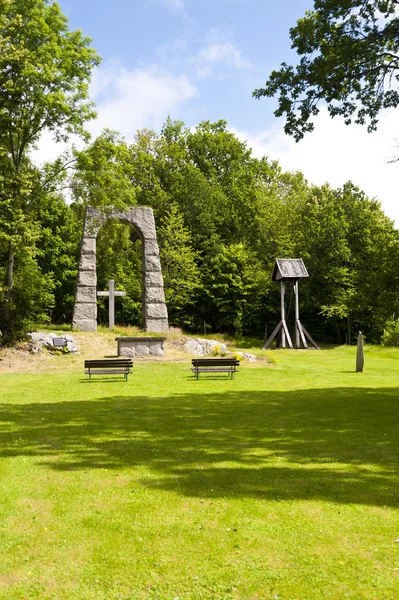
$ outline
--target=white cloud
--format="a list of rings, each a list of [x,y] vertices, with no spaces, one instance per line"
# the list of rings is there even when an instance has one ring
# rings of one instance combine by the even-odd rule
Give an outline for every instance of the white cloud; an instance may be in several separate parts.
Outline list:
[[[70,148],[73,142],[79,147],[79,142],[82,144],[78,138],[70,143],[66,144],[62,142],[55,143],[53,134],[46,129],[41,136],[36,149],[30,151],[30,157],[35,164],[39,166],[46,162],[49,162],[54,160],[69,148]]]
[[[174,76],[165,71],[154,68],[129,70],[118,64],[109,63],[95,71],[91,88],[91,96],[96,103],[98,118],[94,121],[88,123],[87,128],[94,137],[98,136],[104,128],[117,130],[125,137],[128,142],[132,142],[137,131],[144,128],[159,130],[169,114],[173,114],[179,106],[196,97],[197,91],[186,76]],[[37,150],[32,152],[32,158],[38,164],[54,159],[70,145],[56,144],[51,133],[46,131],[41,137]],[[70,141],[81,148],[84,142],[75,137]]]
[[[187,76],[174,76],[167,72],[156,68],[128,70],[117,64],[109,64],[102,68],[98,69],[93,80],[92,95],[97,105],[98,119],[90,125],[90,131],[96,135],[105,127],[120,131],[128,140],[132,140],[137,130],[144,128],[159,129],[168,115],[175,111],[178,107],[197,96],[197,91],[190,81]]]
[[[192,61],[196,64],[198,70],[197,73],[199,77],[206,77],[212,74],[215,68],[219,66],[227,66],[242,70],[247,70],[253,68],[250,62],[244,58],[241,50],[235,46],[228,35],[224,34],[219,29],[212,29],[208,36],[206,44]]]
[[[267,156],[271,159],[277,159],[284,170],[301,170],[310,182],[319,185],[328,182],[334,187],[340,187],[349,179],[371,198],[375,198],[379,200],[385,213],[399,225],[399,163],[388,164],[387,160],[399,154],[396,139],[399,135],[397,112],[392,111],[381,118],[378,131],[370,134],[363,127],[355,125],[346,126],[340,118],[330,119],[326,109],[322,109],[315,121],[315,131],[308,135],[299,143],[295,143],[292,138],[284,134],[282,123],[278,122],[271,128],[257,134],[235,131],[240,138],[246,140],[256,156]]]
[[[173,10],[181,10],[184,8],[185,4],[185,0],[164,0],[164,2],[166,5],[168,7]]]
[[[160,0],[162,4],[166,6],[166,8],[175,13],[182,13],[185,7],[185,0]]]

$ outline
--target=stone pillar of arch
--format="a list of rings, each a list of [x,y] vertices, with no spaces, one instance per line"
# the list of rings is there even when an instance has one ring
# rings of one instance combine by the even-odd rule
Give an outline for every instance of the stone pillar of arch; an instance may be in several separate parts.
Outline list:
[[[86,212],[80,254],[77,285],[72,325],[73,329],[83,331],[97,331],[97,304],[96,287],[97,283],[96,270],[96,241],[97,235],[103,224],[109,219],[115,219],[134,228],[142,241],[142,269],[143,287],[142,306],[144,327],[145,331],[161,333],[168,331],[168,315],[164,297],[163,280],[159,255],[154,218],[152,209],[148,207],[138,207],[121,210],[109,208],[103,212],[88,206]]]

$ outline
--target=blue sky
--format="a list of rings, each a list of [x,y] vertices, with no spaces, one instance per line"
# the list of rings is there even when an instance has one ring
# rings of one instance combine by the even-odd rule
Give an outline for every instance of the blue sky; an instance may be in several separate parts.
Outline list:
[[[150,128],[159,131],[167,116],[184,121],[190,128],[203,120],[225,119],[232,130],[252,148],[255,155],[278,159],[285,170],[302,170],[311,183],[321,184],[327,181],[336,188],[350,179],[370,196],[380,200],[386,213],[399,224],[399,206],[397,190],[399,164],[387,165],[387,159],[399,153],[396,140],[399,136],[394,111],[383,115],[378,133],[370,134],[358,126],[347,127],[338,119],[330,120],[324,108],[316,121],[316,131],[297,144],[282,132],[283,123],[272,115],[277,103],[272,99],[254,100],[251,91],[263,86],[268,74],[283,61],[296,62],[296,55],[290,48],[289,29],[314,3],[310,0],[115,0],[59,0],[60,7],[70,20],[70,29],[80,29],[93,39],[93,45],[102,57],[102,63],[94,75],[90,94],[97,105],[98,119],[89,126],[94,136],[106,127],[118,130],[131,142],[137,129]],[[55,151],[48,138],[44,137],[40,147],[40,156],[47,159]]]

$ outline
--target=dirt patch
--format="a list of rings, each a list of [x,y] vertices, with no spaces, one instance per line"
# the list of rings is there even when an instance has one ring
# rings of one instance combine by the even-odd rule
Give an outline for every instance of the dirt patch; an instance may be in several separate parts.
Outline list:
[[[82,367],[84,359],[103,358],[117,358],[117,344],[115,340],[115,334],[89,333],[78,332],[73,334],[79,349],[79,354],[64,354],[60,352],[52,352],[44,348],[39,353],[35,354],[30,351],[29,344],[22,344],[15,348],[4,348],[0,350],[0,373],[25,372],[36,372],[40,373],[49,372],[71,371]],[[170,343],[165,343],[165,353],[163,357],[136,358],[135,361],[141,362],[150,361],[189,361],[190,357],[183,349],[180,344]]]
[[[27,348],[20,347],[18,348],[8,348],[0,350],[0,373],[17,372],[50,371],[56,364],[56,359],[48,352],[44,350],[37,355],[33,355]]]
[[[15,348],[6,348],[0,349],[0,373],[25,372],[35,372],[40,373],[74,371],[82,368],[84,359],[107,358],[117,358],[117,343],[115,339],[119,334],[112,332],[97,331],[88,333],[80,332],[72,332],[79,349],[79,354],[65,354],[61,352],[52,352],[44,348],[37,354],[31,353],[29,344],[22,344]],[[185,336],[177,329],[172,329],[165,342],[165,352],[163,357],[146,357],[134,358],[135,362],[189,362],[193,357],[184,350]],[[258,357],[257,362],[251,363],[244,362],[246,366],[265,366],[267,360]],[[57,334],[70,333],[57,331]]]

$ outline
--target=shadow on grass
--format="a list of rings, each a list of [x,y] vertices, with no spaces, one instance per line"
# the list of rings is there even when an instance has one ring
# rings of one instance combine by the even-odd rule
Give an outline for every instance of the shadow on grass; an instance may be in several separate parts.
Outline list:
[[[191,394],[177,394],[166,398],[113,396],[90,401],[62,402],[16,405],[0,404],[0,457],[27,456],[38,457],[41,464],[54,470],[93,469],[99,468],[116,469],[145,465],[152,477],[141,480],[143,485],[195,497],[251,497],[279,500],[322,499],[336,502],[399,506],[399,483],[398,388],[382,389],[336,388],[319,390],[206,393],[197,390]]]

